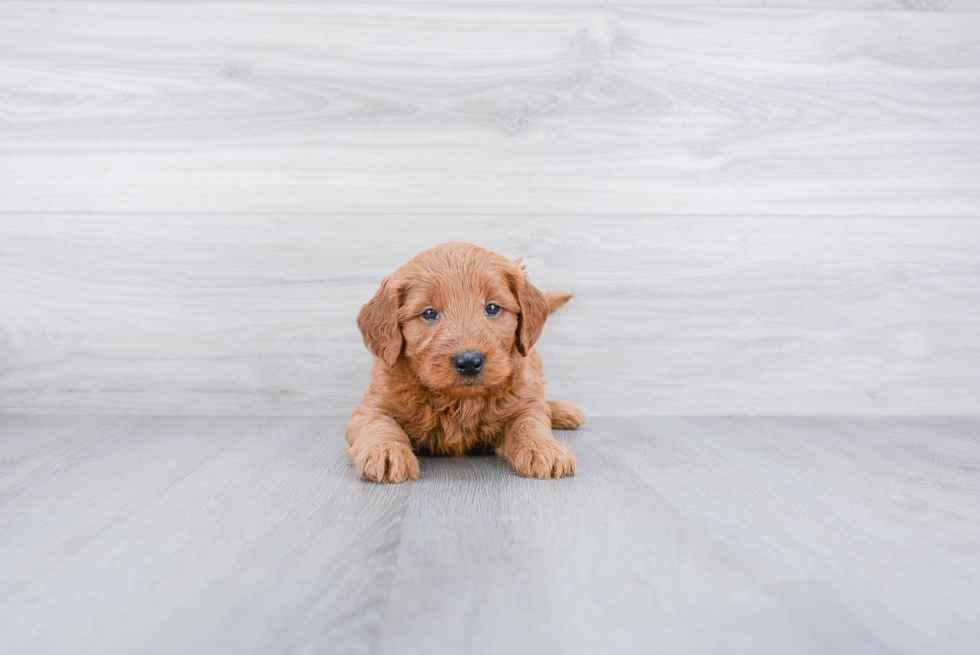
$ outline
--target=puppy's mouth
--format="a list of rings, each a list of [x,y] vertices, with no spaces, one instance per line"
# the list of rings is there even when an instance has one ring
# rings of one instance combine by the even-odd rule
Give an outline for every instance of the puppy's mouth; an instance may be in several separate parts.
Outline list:
[[[440,390],[446,395],[464,398],[469,398],[478,397],[486,394],[488,390],[499,385],[500,381],[490,379],[484,372],[476,375],[468,375],[466,376],[457,374],[449,385]]]
[[[449,389],[452,390],[459,390],[465,394],[470,393],[476,393],[483,390],[488,385],[483,375],[467,376],[460,376],[458,375]]]

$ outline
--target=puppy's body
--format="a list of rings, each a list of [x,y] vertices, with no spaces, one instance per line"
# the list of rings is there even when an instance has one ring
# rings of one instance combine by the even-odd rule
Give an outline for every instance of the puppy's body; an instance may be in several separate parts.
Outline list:
[[[492,448],[522,475],[543,478],[574,474],[575,462],[571,452],[551,435],[551,428],[572,428],[584,422],[584,416],[573,404],[545,401],[541,360],[533,346],[548,314],[568,301],[570,294],[543,294],[528,283],[519,264],[470,244],[450,243],[426,250],[386,279],[373,299],[363,307],[357,319],[366,343],[375,355],[370,382],[361,402],[353,411],[347,429],[348,453],[361,475],[379,481],[397,482],[418,478],[418,462],[412,449],[424,448],[434,453],[456,456],[480,449]],[[458,359],[478,355],[479,369],[475,365]]]
[[[477,450],[496,446],[507,420],[523,411],[534,410],[547,412],[553,428],[566,429],[580,425],[584,420],[574,421],[574,405],[544,401],[545,384],[540,356],[533,348],[526,357],[513,353],[513,373],[500,385],[486,388],[480,395],[460,398],[433,391],[422,384],[407,364],[390,367],[376,357],[371,370],[371,380],[361,403],[354,411],[354,416],[380,411],[392,417],[407,433],[413,445],[441,455],[459,456]]]

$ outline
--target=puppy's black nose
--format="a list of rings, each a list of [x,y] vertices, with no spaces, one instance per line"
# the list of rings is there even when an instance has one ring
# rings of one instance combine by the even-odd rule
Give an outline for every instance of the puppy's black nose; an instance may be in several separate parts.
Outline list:
[[[471,376],[479,374],[484,364],[485,359],[482,353],[475,351],[465,351],[456,354],[453,359],[453,364],[457,371],[462,375]]]

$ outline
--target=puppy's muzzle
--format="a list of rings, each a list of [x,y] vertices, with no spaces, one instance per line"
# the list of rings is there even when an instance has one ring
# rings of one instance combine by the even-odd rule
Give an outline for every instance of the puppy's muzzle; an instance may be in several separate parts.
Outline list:
[[[468,376],[474,376],[480,373],[485,362],[484,354],[476,351],[465,351],[456,354],[453,358],[453,364],[455,368],[461,375]]]

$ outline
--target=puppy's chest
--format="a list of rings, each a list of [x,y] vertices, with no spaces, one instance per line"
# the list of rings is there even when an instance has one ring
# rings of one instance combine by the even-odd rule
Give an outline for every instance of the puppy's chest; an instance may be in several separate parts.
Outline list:
[[[504,417],[495,412],[489,410],[481,403],[464,401],[444,407],[433,406],[425,409],[411,427],[407,430],[414,443],[438,454],[457,456],[475,450],[495,446],[502,434],[505,422]]]

